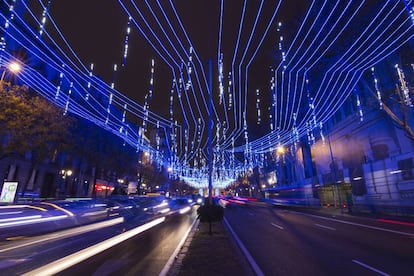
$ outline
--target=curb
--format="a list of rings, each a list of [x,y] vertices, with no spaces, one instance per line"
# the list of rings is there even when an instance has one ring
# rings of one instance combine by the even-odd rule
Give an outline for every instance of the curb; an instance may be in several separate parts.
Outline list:
[[[159,275],[162,276],[175,276],[179,274],[182,263],[188,251],[194,235],[200,222],[199,219],[196,218],[190,228],[188,232],[183,238],[176,250],[172,255],[167,263],[164,268]]]

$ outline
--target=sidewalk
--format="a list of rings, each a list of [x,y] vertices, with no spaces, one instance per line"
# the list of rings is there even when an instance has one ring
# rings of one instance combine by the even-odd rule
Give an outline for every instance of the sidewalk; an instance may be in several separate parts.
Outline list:
[[[197,221],[186,242],[178,255],[174,264],[168,275],[173,276],[206,275],[254,275],[244,256],[223,222],[213,223],[212,230],[212,235],[209,234],[209,224]]]

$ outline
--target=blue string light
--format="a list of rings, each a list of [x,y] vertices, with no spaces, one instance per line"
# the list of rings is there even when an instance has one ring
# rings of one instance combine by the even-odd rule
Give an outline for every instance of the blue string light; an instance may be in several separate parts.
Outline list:
[[[50,8],[51,2],[51,0],[48,0],[47,4],[44,8],[42,14],[42,16],[41,23],[39,27],[39,37],[41,37],[43,33],[47,18],[47,15]]]
[[[382,98],[380,88],[379,90],[378,80],[375,74],[375,68],[373,67],[372,66],[371,70],[374,82],[374,86],[375,88],[376,94],[379,104],[380,109],[382,110],[383,108]]]
[[[125,40],[124,44],[124,48],[123,59],[122,66],[125,66],[126,64],[127,57],[128,53],[129,45],[129,38],[131,30],[131,17],[128,17],[128,21],[127,26]]]
[[[413,22],[412,9],[406,9],[412,1],[385,1],[380,5],[372,4],[375,10],[358,32],[353,31],[359,15],[364,14],[367,3],[361,0],[341,1],[314,1],[307,3],[298,30],[293,30],[294,39],[280,35],[277,47],[280,52],[279,63],[274,64],[270,79],[270,104],[262,109],[268,111],[270,122],[269,132],[261,138],[254,138],[247,122],[254,116],[258,125],[262,119],[261,94],[265,95],[266,91],[256,92],[256,114],[247,114],[248,94],[252,92],[249,69],[270,29],[274,28],[274,19],[283,1],[272,3],[262,1],[256,4],[257,12],[254,20],[247,20],[246,0],[239,5],[241,11],[238,34],[234,41],[233,52],[228,55],[222,40],[229,39],[221,34],[227,23],[227,13],[224,9],[224,0],[220,1],[220,23],[218,32],[217,65],[221,110],[213,108],[213,119],[216,124],[214,167],[216,181],[224,182],[227,176],[233,177],[257,165],[262,165],[267,159],[267,153],[274,152],[277,146],[290,145],[293,150],[300,137],[305,136],[312,144],[318,135],[324,141],[323,125],[343,104],[355,89],[357,83],[365,71],[381,61],[413,37]],[[28,65],[19,78],[48,99],[52,100],[67,113],[77,114],[113,132],[140,151],[145,150],[159,163],[164,159],[174,168],[173,175],[181,174],[187,177],[202,177],[207,171],[205,134],[208,87],[203,64],[183,24],[173,2],[147,1],[140,3],[118,0],[119,5],[128,17],[128,27],[137,29],[136,34],[141,35],[165,64],[170,68],[173,82],[170,94],[170,109],[169,118],[164,118],[150,110],[149,103],[152,96],[152,81],[144,106],[136,103],[115,89],[115,80],[109,85],[93,75],[93,66],[86,68],[57,27],[50,9],[51,0],[44,6],[40,1],[19,1],[34,24],[30,27],[14,9],[15,1],[8,5],[10,14],[1,14],[3,36],[1,65],[12,59],[8,45],[17,44],[53,72],[53,77],[48,79]],[[409,107],[412,101],[406,89],[404,72],[396,70],[400,80],[401,97]],[[143,132],[150,125],[156,128],[155,142],[148,141]],[[159,143],[162,131],[167,138],[167,156],[163,156]],[[126,115],[142,119],[146,123],[139,127],[127,122]],[[224,58],[231,61],[226,88],[224,84]],[[126,61],[130,28],[127,28],[124,44],[123,67]],[[37,2],[43,12],[40,20],[33,13],[31,5]],[[331,63],[325,63],[327,54],[338,53]],[[372,71],[378,99],[381,105],[379,87]],[[362,104],[359,99],[358,116],[363,119]],[[244,156],[245,160],[239,160],[235,153]],[[255,11],[249,6],[249,17]],[[175,104],[180,112],[172,112]],[[108,104],[103,103],[100,99],[108,99]],[[51,29],[58,35],[50,36]],[[35,32],[32,26],[39,26]],[[306,77],[312,75],[312,82]],[[265,28],[257,28],[258,23]],[[348,48],[342,51],[342,45]],[[348,36],[351,31],[355,36]]]

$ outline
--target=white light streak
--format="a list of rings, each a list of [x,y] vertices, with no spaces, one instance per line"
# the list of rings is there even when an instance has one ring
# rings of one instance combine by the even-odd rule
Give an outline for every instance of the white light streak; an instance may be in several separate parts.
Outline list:
[[[22,274],[26,276],[49,275],[53,275],[58,273],[72,266],[104,251],[116,245],[141,233],[165,221],[165,217],[162,217],[128,231],[92,246],[89,247],[48,264],[24,274]]]

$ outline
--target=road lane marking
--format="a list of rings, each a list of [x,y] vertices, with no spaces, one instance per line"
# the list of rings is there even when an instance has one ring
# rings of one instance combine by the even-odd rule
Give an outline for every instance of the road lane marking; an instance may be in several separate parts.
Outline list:
[[[272,223],[270,224],[282,230],[284,230],[284,227],[281,226],[274,223]]]
[[[256,263],[251,255],[238,237],[237,235],[231,227],[226,218],[224,218],[224,221],[226,225],[233,237],[244,254],[251,267],[254,271],[257,276],[264,276],[264,274]]]
[[[384,272],[373,267],[361,262],[357,260],[354,260],[353,258],[352,262],[356,263],[364,267],[381,275],[385,276],[389,276],[390,274]]]
[[[319,224],[315,224],[316,226],[326,229],[332,230],[333,231],[337,229],[332,227],[331,227]]]
[[[309,214],[293,211],[290,212],[300,214],[306,216],[319,218],[321,219],[333,221],[345,224],[367,228],[381,231],[388,232],[396,234],[405,235],[405,236],[414,237],[414,233],[411,233],[393,230],[379,227],[367,225],[362,224],[338,219],[331,218],[315,215]]]
[[[195,219],[191,225],[187,230],[176,248],[161,271],[159,275],[162,276],[166,276],[171,269],[174,263],[175,259],[178,255],[183,246],[187,239],[192,229],[196,227],[198,225],[199,221],[198,219]]]
[[[165,217],[161,217],[123,233],[96,244],[72,254],[52,262],[34,270],[28,272],[22,275],[28,276],[49,275],[54,275],[64,270],[106,250],[118,244],[143,232],[165,221]]]

